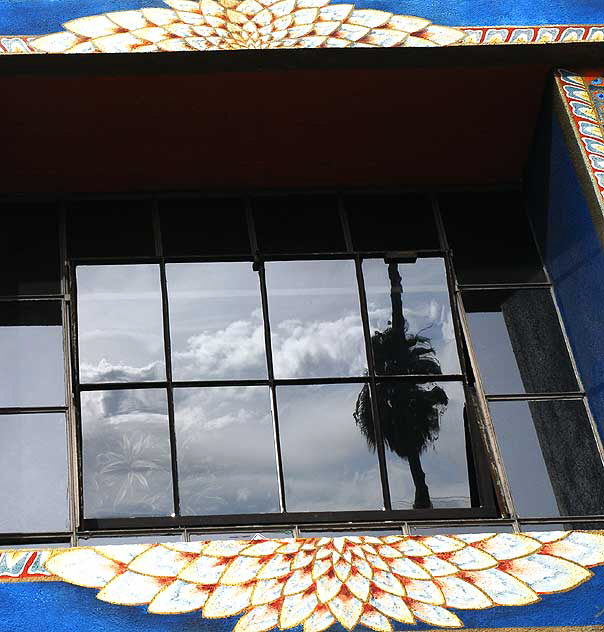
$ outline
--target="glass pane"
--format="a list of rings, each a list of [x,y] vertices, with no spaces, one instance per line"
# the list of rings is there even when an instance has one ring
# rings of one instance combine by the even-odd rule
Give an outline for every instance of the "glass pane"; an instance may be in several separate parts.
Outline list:
[[[4,467],[0,479],[0,506],[4,509],[0,513],[0,532],[48,532],[69,530],[67,445],[65,417],[62,413],[41,414],[0,415],[0,442]]]
[[[537,282],[546,281],[541,261],[530,230],[522,196],[517,192],[496,191],[479,193],[452,193],[439,196],[439,202],[443,217],[448,241],[453,251],[456,273],[459,283],[470,284]]]
[[[386,458],[393,509],[471,507],[465,425],[467,421],[466,405],[462,383],[445,383],[384,382],[378,384],[378,403],[380,418],[386,449]],[[370,439],[374,437],[371,426],[367,425]]]
[[[51,205],[8,203],[0,206],[0,212],[4,237],[0,251],[0,296],[14,296],[42,294],[60,294],[59,239],[59,227],[57,210]]]
[[[243,202],[242,198],[204,198],[202,199],[170,200],[160,200],[161,230],[164,254],[168,256],[242,254],[250,254],[251,251]]]
[[[98,546],[128,544],[150,544],[174,542],[183,542],[182,535],[169,535],[158,533],[160,534],[150,534],[138,536],[110,536],[104,537],[78,538],[78,546]]]
[[[584,405],[581,401],[523,401],[519,402],[491,402],[489,406],[517,510],[524,517],[601,514],[604,506],[604,471]]]
[[[454,526],[442,525],[438,527],[417,527],[411,526],[410,531],[412,535],[425,536],[429,536],[445,534],[445,535],[495,533],[512,533],[514,528],[510,525],[502,524],[484,524],[486,525]]]
[[[82,457],[84,496],[84,514],[86,518],[106,518],[173,515],[171,460],[166,394],[164,390],[152,389],[81,392],[81,412],[83,443]]]
[[[158,265],[126,265],[122,266],[78,266],[77,271],[78,333],[80,373],[80,382],[111,382],[163,380],[165,376],[162,314],[159,269]]]
[[[464,292],[463,300],[473,345],[485,390],[490,394],[557,392],[577,391],[578,386],[560,327],[559,320],[549,290],[530,289],[526,290]]]
[[[300,530],[300,537],[305,538],[338,537],[355,536],[385,537],[393,535],[398,536],[402,535],[402,528],[382,529],[364,529],[362,528],[356,529],[352,527],[348,527],[343,529],[332,529],[320,530],[316,529],[310,530]]]
[[[151,204],[149,200],[84,200],[71,204],[67,216],[67,248],[70,257],[116,257],[153,256],[155,252],[155,242],[152,223]]]
[[[384,259],[367,259],[362,263],[376,374],[438,374],[442,373],[457,374],[461,372],[457,351],[444,262],[441,258],[420,258],[414,263],[384,263]]]
[[[65,404],[65,395],[62,321],[60,302],[51,301],[22,301],[0,303],[0,407],[56,406]]]
[[[181,511],[184,515],[233,514],[279,512],[279,499],[270,393],[268,387],[222,387],[174,390]]]
[[[191,534],[190,539],[192,541],[229,540],[248,540],[271,539],[294,538],[293,531],[289,530],[269,531],[271,530],[262,530],[260,531],[232,532],[208,532],[196,534]]]
[[[384,252],[429,249],[439,249],[439,243],[433,214],[430,202],[427,196],[416,194],[396,195],[357,195],[343,198],[347,212],[355,250]]]
[[[286,253],[341,252],[345,250],[345,245],[336,196],[293,195],[289,196],[259,197],[252,200],[252,205],[258,245],[261,252]]]
[[[258,273],[253,271],[251,262],[236,262],[232,263],[214,263],[168,264],[166,268],[169,300],[173,374],[175,380],[249,379],[261,379],[267,376],[264,333]]]
[[[286,386],[277,388],[280,433],[286,495],[287,510],[291,512],[304,511],[374,510],[384,508],[377,455],[368,440],[363,424],[371,421],[355,421],[358,400],[363,390],[363,384],[338,384],[336,385]]]
[[[367,370],[354,262],[346,260],[334,261],[307,261],[266,263],[266,273],[275,378],[347,376],[363,376]]]

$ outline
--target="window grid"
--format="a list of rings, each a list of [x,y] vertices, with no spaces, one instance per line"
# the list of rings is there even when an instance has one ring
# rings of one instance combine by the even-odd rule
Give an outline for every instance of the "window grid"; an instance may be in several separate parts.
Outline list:
[[[296,516],[282,516],[286,521],[275,518],[268,521],[237,521],[237,516],[223,524],[212,519],[212,524],[203,525],[196,520],[179,519],[178,524],[146,519],[142,521],[126,519],[110,526],[78,523],[75,518],[81,515],[82,508],[81,471],[81,450],[77,449],[76,443],[82,444],[79,410],[79,390],[162,387],[169,390],[179,386],[218,386],[222,382],[210,381],[186,381],[175,383],[168,378],[165,382],[100,384],[80,386],[78,378],[77,336],[76,332],[77,312],[76,287],[70,284],[75,277],[75,266],[79,263],[159,263],[162,271],[162,303],[165,299],[165,266],[167,262],[190,261],[250,261],[250,257],[201,257],[164,257],[160,249],[155,257],[108,257],[89,259],[75,259],[66,264],[66,245],[65,216],[64,209],[61,213],[61,294],[5,296],[0,297],[0,301],[62,301],[66,375],[72,378],[66,380],[67,401],[65,406],[53,407],[22,407],[0,408],[0,415],[30,412],[61,412],[67,415],[70,468],[70,495],[72,511],[72,530],[48,533],[0,534],[0,542],[7,545],[69,543],[76,545],[79,540],[93,536],[144,536],[157,537],[178,534],[188,541],[191,535],[209,532],[263,530],[268,533],[278,528],[293,528],[295,536],[299,533]],[[379,517],[340,514],[316,521],[317,515],[310,515],[304,520],[305,528],[360,529],[395,528],[408,535],[412,530],[448,527],[453,528],[479,526],[494,530],[510,526],[518,531],[520,519],[524,527],[536,527],[559,523],[572,524],[574,529],[604,519],[604,515],[529,517],[519,518],[514,509],[509,516],[494,517],[460,516],[460,510],[453,510],[454,515],[446,515],[447,511],[439,510],[440,517],[423,516],[414,511],[414,516],[386,518],[383,514]],[[456,333],[464,332],[472,368],[478,382],[480,382],[476,359],[471,348],[461,300],[461,291],[471,291],[523,287],[551,289],[551,282],[522,284],[501,284],[461,285],[456,282],[450,259],[445,257],[449,283],[455,290],[451,294],[453,317]],[[571,399],[584,401],[592,426],[595,427],[573,358],[570,353],[571,360],[579,388],[577,392],[568,393],[511,394],[485,395],[480,386],[477,390],[479,400],[490,401],[517,399]],[[490,462],[499,475],[493,481],[502,487],[506,498],[506,505],[513,508],[509,486],[503,465],[496,458]],[[487,409],[480,421],[486,423],[487,445],[497,442]],[[434,204],[440,239],[447,240],[436,201]],[[225,381],[230,384],[266,384],[269,380]],[[161,240],[157,241],[157,198],[154,198],[154,225],[156,233],[156,247],[161,248]],[[273,380],[271,394],[279,383],[309,383],[305,380]],[[335,378],[335,381],[362,383],[367,380],[353,378]],[[449,253],[445,240],[440,251],[426,252],[425,255]],[[594,431],[599,453],[604,454],[598,433]],[[356,253],[360,265],[363,256],[382,253]],[[164,336],[170,337],[165,315],[164,320]],[[288,257],[264,257],[264,260],[286,260]],[[459,358],[463,368],[465,356],[460,350]],[[350,233],[347,232],[347,246],[350,246]],[[333,256],[323,253],[314,258]],[[305,259],[299,255],[294,255],[292,259]],[[457,345],[461,345],[461,339],[456,335]],[[173,404],[170,404],[172,419],[173,426]],[[167,372],[170,359],[166,358]],[[568,341],[562,327],[567,346]],[[329,379],[320,382],[330,383]],[[461,376],[450,376],[455,379]]]

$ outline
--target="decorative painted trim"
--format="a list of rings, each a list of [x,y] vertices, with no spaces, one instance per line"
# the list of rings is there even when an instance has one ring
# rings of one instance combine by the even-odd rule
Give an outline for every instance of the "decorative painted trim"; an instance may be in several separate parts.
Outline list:
[[[438,46],[590,42],[604,42],[604,25],[554,25],[532,26],[452,27],[433,24],[428,19],[371,9],[357,9],[353,4],[330,4],[330,0],[172,0],[164,0],[169,8],[145,8],[79,17],[63,24],[64,31],[38,36],[0,36],[0,54],[63,53],[161,52],[277,48],[433,47]]]
[[[592,183],[597,193],[597,198],[602,211],[604,211],[604,73],[600,76],[584,76],[565,70],[559,70],[557,79],[558,87],[564,103],[566,112],[572,124],[574,134]]]
[[[289,629],[303,624],[304,632],[320,632],[338,622],[350,631],[359,624],[379,632],[392,632],[392,621],[410,624],[421,622],[438,627],[459,628],[465,625],[451,609],[472,610],[503,606],[526,606],[539,602],[544,595],[567,591],[589,580],[593,575],[589,568],[604,563],[604,536],[596,532],[560,531],[546,532],[419,536],[349,536],[333,538],[226,540],[157,544],[137,544],[34,551],[6,551],[0,554],[0,581],[29,581],[33,575],[40,579],[59,579],[69,583],[99,590],[96,598],[115,605],[132,606],[146,605],[152,614],[174,614],[201,611],[203,618],[220,619],[239,615],[234,632],[264,632],[271,629]]]

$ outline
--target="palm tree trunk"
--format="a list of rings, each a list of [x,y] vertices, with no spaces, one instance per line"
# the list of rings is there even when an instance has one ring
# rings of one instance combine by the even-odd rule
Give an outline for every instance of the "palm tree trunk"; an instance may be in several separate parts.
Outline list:
[[[415,488],[415,497],[413,507],[415,509],[432,508],[432,504],[429,493],[429,489],[425,481],[425,474],[422,467],[419,451],[408,456],[408,460],[411,474]]]

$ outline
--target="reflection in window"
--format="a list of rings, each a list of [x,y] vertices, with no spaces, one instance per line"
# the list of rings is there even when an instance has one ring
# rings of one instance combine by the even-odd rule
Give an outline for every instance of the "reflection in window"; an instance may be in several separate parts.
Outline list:
[[[173,513],[170,446],[166,394],[164,390],[152,389],[122,390],[90,391],[81,393],[81,409],[83,444],[84,513],[86,518],[97,518],[143,516],[165,516]]]
[[[174,393],[181,514],[189,515],[263,513],[279,511],[279,499],[271,406],[269,388],[260,386],[245,387],[177,388]]]
[[[366,370],[366,362],[358,293],[354,263],[348,260],[321,261],[274,262],[266,264],[266,272],[275,378],[303,377],[362,376]]]
[[[62,320],[60,303],[47,301],[3,302],[0,311],[0,407],[14,407],[55,406],[64,404],[65,394]]]
[[[383,509],[383,502],[377,456],[355,423],[354,413],[359,392],[359,384],[337,384],[335,385],[285,386],[277,388],[283,467],[286,492],[286,503],[288,511],[326,511]]]
[[[5,508],[0,514],[0,532],[46,532],[69,530],[68,503],[68,491],[67,444],[65,415],[56,413],[52,414],[35,414],[0,415],[0,442],[4,467],[0,481],[0,507]]]
[[[78,342],[79,346],[80,378],[81,383],[98,382],[123,382],[165,380],[163,337],[159,268],[155,265],[120,265],[116,266],[78,266],[77,271]]]
[[[444,263],[441,258],[426,258],[410,263],[386,263],[379,259],[368,259],[363,262],[363,273],[366,291],[372,344],[376,374],[436,374],[445,373],[456,374],[460,372]]]
[[[169,296],[173,375],[175,380],[256,379],[266,378],[265,344],[258,274],[252,270],[252,264],[248,262],[226,263],[188,263],[168,264],[166,268]]]
[[[466,409],[462,383],[453,382],[425,383],[403,381],[378,383],[378,406],[386,450],[386,458],[393,509],[471,507],[468,475],[468,466],[465,439]],[[369,442],[375,444],[373,426],[365,421],[364,412],[366,405],[360,397],[356,416],[362,430]]]
[[[602,462],[596,447],[592,430],[583,402],[579,400],[553,400],[549,401],[522,401],[490,402],[489,406],[495,427],[517,511],[523,517],[600,514],[604,505],[604,474]]]
[[[578,387],[552,299],[550,291],[539,289],[521,289],[523,290],[464,292],[463,298],[472,340],[485,390],[490,394],[561,392],[576,391]]]

